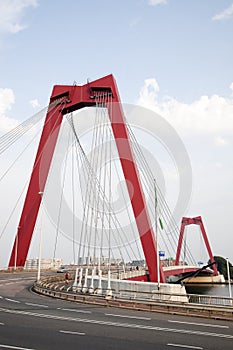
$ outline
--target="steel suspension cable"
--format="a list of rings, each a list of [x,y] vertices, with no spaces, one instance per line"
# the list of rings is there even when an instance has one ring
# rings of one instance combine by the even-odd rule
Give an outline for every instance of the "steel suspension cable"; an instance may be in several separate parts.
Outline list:
[[[44,116],[46,112],[52,105],[51,105],[44,108],[40,111],[17,126],[2,136],[0,138],[0,155],[6,151],[9,147],[17,141],[26,133],[36,125]],[[58,105],[54,111],[53,113],[55,113],[60,106]]]
[[[66,171],[68,155],[68,149],[67,149],[65,157],[64,169],[63,174],[62,183],[60,199],[59,203],[58,218],[57,217],[56,232],[55,243],[54,248],[53,259],[55,259],[57,246],[58,240],[58,235],[60,230],[59,230],[61,219],[62,201],[63,201],[64,193],[65,179],[66,175]],[[69,144],[71,133],[72,132],[69,132],[68,143]]]
[[[38,122],[42,117],[43,115],[41,112],[47,110],[47,107],[43,109],[43,110],[32,117],[8,133],[2,136],[0,139],[2,142],[1,154],[9,148],[15,141],[13,142],[12,140],[17,140],[24,134],[32,128],[36,123],[34,125],[32,122],[33,120]],[[6,222],[0,235],[0,240],[3,235],[4,234],[11,219],[26,188],[28,183],[28,179],[27,179],[19,196],[16,201],[16,203],[13,208]],[[16,162],[22,155],[31,143],[33,142],[37,135],[35,135],[35,136],[24,149],[19,155],[16,159],[14,163],[10,165],[10,166],[1,178],[2,180]],[[39,161],[42,154],[40,154],[37,161],[34,165],[33,169],[36,167]],[[18,130],[22,130],[22,124],[24,127],[24,131],[23,133]],[[27,128],[27,124],[31,124],[32,126]],[[7,140],[10,140],[7,144],[6,142]]]
[[[145,159],[145,158],[138,143],[132,130],[130,126],[128,125],[127,125],[131,139],[132,139],[132,144],[134,148],[138,158],[142,165],[142,169],[147,173],[149,181],[151,184],[153,181],[153,175],[149,166]],[[159,187],[157,187],[158,189],[158,195],[161,203],[163,203],[162,206],[161,214],[163,215],[164,220],[167,225],[168,228],[170,223],[172,223],[174,228],[174,233],[175,231],[177,238],[177,242],[178,240],[179,234],[179,230],[177,225],[171,213],[168,205]],[[194,260],[190,250],[188,249],[189,257],[193,262]],[[177,244],[173,235],[171,235],[173,241]]]
[[[89,170],[89,174],[88,181],[89,183],[91,179],[95,179],[95,175],[93,173],[93,169],[91,167],[89,160],[88,160],[82,147],[78,138],[78,136],[74,127],[73,123],[71,122],[70,124],[75,134],[76,139],[79,149],[80,147],[81,152],[83,155],[84,158],[85,156],[86,161],[85,163]],[[100,188],[100,194],[104,204],[105,208],[112,211],[110,207],[109,209],[109,204],[106,203],[106,199],[104,195],[104,190],[102,191],[100,184],[95,180],[96,185],[95,186]],[[119,234],[121,244],[125,245],[122,237],[123,236],[127,242],[126,237],[122,229],[120,230],[122,234]],[[115,228],[120,227],[118,220],[113,216],[112,220],[113,220]],[[131,251],[132,254],[135,255],[134,251],[133,251],[131,246],[129,244],[129,247]],[[81,235],[83,233],[83,229],[84,225],[82,225]],[[128,251],[128,249],[126,253],[130,259],[130,256]],[[106,215],[105,212],[104,210],[104,215]],[[86,199],[83,201],[86,202]],[[119,231],[119,228],[116,230]],[[92,173],[90,176],[91,171]],[[104,226],[103,224],[102,227]],[[118,225],[117,223],[118,221]]]

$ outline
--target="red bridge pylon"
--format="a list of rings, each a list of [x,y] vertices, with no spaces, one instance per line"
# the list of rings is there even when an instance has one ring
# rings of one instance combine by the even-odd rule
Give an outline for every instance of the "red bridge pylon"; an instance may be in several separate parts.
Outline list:
[[[184,234],[184,230],[187,225],[196,224],[194,225],[199,225],[201,230],[204,241],[209,255],[210,261],[212,263],[214,263],[214,260],[211,248],[209,242],[203,223],[201,216],[197,216],[199,217],[190,218],[184,217],[183,216],[181,226],[180,233],[177,250],[176,256],[175,265],[179,265],[181,250]],[[218,275],[216,264],[213,264],[214,275]]]
[[[158,282],[157,269],[157,252],[155,239],[152,226],[146,206],[146,203],[137,167],[134,160],[124,116],[116,83],[112,75],[107,76],[81,86],[57,85],[53,87],[52,94],[37,152],[25,200],[14,244],[9,263],[10,268],[14,267],[16,259],[16,266],[21,267],[25,264],[42,198],[40,193],[43,193],[59,133],[62,120],[64,115],[71,112],[85,107],[96,106],[96,98],[99,102],[102,95],[111,97],[105,106],[107,108],[123,172],[127,186],[136,223],[149,272],[150,280],[154,282]],[[160,276],[160,281],[165,283],[165,279],[161,265],[159,266]]]

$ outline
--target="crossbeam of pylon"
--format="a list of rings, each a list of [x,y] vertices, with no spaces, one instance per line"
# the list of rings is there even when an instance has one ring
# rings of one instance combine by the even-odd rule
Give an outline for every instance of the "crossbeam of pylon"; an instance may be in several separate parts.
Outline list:
[[[197,216],[199,217],[190,218],[184,217],[182,219],[180,233],[177,249],[175,264],[175,265],[179,265],[180,256],[181,252],[181,249],[183,241],[185,227],[192,224],[197,225],[199,225],[201,230],[204,241],[209,255],[210,261],[212,263],[214,263],[214,259],[211,248],[209,242],[204,226],[201,216]],[[213,264],[214,275],[218,275],[216,264]]]
[[[15,261],[17,266],[24,266],[28,252],[41,202],[41,194],[44,190],[54,151],[59,133],[63,115],[82,108],[96,105],[96,98],[100,101],[101,94],[111,96],[111,102],[106,103],[116,144],[130,199],[142,246],[149,272],[150,280],[154,282],[158,281],[157,270],[157,252],[155,239],[147,208],[138,170],[136,165],[130,143],[124,116],[116,83],[112,75],[107,76],[81,86],[76,86],[58,85],[54,86],[50,99],[50,103],[42,133],[35,161],[18,228],[17,234],[9,262],[9,267],[14,267]],[[165,282],[163,271],[159,259],[159,265],[160,281]]]

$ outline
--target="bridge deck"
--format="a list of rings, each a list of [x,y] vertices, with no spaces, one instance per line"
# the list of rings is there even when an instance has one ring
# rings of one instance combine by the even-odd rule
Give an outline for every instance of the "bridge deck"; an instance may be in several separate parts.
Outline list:
[[[194,272],[200,269],[200,267],[198,266],[193,266],[183,265],[181,266],[173,266],[163,267],[163,270],[166,277],[171,276],[187,273],[192,272]],[[208,268],[208,269],[201,271],[204,273],[213,275],[212,274],[214,273],[213,270],[212,270]]]

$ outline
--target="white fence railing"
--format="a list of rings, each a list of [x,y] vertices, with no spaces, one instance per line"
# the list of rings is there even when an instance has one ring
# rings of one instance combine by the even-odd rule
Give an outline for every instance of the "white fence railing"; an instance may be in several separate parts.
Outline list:
[[[233,312],[233,298],[220,296],[190,294],[184,293],[182,288],[182,293],[179,292],[179,285],[165,284],[161,284],[159,290],[157,284],[153,284],[144,282],[143,282],[112,280],[111,286],[112,290],[112,297],[134,300],[141,300],[159,302],[176,302],[184,304],[197,304],[207,306],[219,306],[231,308]],[[61,290],[64,291],[66,290],[75,294],[80,293],[80,292],[72,290],[73,279],[69,282],[69,286],[65,285],[65,281],[57,276],[55,277],[46,279],[41,281],[41,285],[46,288],[50,288],[57,291]],[[107,281],[104,277],[102,289],[104,295],[107,288]],[[98,279],[96,279],[94,285],[94,290],[91,294],[95,294],[98,288]],[[90,279],[88,279],[88,286],[90,283]],[[88,288],[86,294],[89,294]]]

